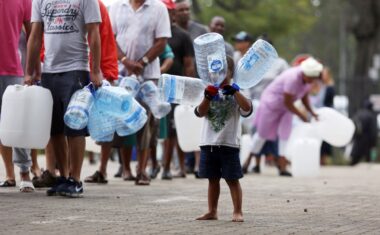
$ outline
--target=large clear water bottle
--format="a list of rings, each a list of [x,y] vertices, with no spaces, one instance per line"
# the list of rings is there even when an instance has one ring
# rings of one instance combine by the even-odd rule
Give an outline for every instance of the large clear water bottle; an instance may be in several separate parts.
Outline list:
[[[72,96],[69,103],[68,107],[64,116],[64,121],[67,126],[73,129],[78,130],[85,128],[87,126],[89,119],[89,112],[94,102],[94,97],[91,93],[89,89],[85,88],[84,88],[75,92]]]
[[[119,87],[106,86],[104,87],[100,87],[95,93],[96,103],[100,110],[101,109],[106,110],[115,114],[119,114],[125,112],[129,112],[129,111],[131,107],[131,103],[133,98],[131,94],[124,89],[125,88]]]
[[[234,78],[234,82],[238,84],[240,88],[246,89],[254,86],[259,83],[262,79],[264,75],[270,68],[273,64],[278,55],[274,47],[269,43],[261,39],[260,39],[255,42],[247,52],[239,61],[235,71]]]
[[[162,74],[158,84],[160,93],[160,99],[166,102],[187,105],[199,105],[202,100],[204,95],[204,91],[207,85],[203,81],[199,79],[189,77],[179,76],[167,74]]]
[[[159,99],[159,92],[157,86],[155,85],[153,81],[146,81],[141,85],[140,90],[138,94],[139,99],[140,99],[146,104],[147,104],[151,111],[154,117],[158,119],[165,117],[170,111],[171,107],[170,103],[166,102],[163,101]]]
[[[115,123],[116,127],[116,131],[119,136],[124,136],[133,134],[140,130],[145,124],[147,120],[147,116],[146,111],[134,98],[132,101],[131,110],[131,112],[127,113],[124,115],[117,118],[117,123]]]
[[[119,78],[119,82],[118,86],[123,88],[125,89],[134,97],[136,96],[140,88],[140,83],[136,77],[131,76],[129,77],[121,77]]]
[[[88,128],[90,135],[95,141],[102,142],[108,142],[112,141],[114,133],[116,128],[117,122],[117,118],[109,113],[107,111],[100,108],[99,108],[95,103],[90,110],[89,120],[88,124]]]
[[[227,70],[227,65],[225,49],[225,42],[222,35],[215,33],[209,33],[201,35],[194,40],[194,44],[196,63],[198,73],[201,79],[208,83],[219,85],[225,78]]]

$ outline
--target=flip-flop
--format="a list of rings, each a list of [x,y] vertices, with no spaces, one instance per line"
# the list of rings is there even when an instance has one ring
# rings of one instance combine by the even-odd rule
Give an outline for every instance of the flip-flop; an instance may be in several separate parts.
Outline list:
[[[13,180],[6,180],[0,183],[0,187],[14,187],[16,186],[16,182]]]
[[[21,181],[19,188],[20,186],[20,192],[27,193],[34,192],[35,189],[32,182],[30,181]]]

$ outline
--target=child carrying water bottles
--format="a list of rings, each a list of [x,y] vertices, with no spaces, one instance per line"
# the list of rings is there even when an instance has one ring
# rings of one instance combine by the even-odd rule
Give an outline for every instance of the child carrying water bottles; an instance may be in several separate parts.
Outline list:
[[[239,120],[239,116],[248,117],[252,112],[252,103],[240,93],[238,84],[230,84],[234,69],[234,64],[232,58],[227,57],[228,71],[225,80],[221,83],[219,88],[210,85],[205,90],[203,99],[199,106],[195,108],[195,114],[199,117],[205,117],[205,121],[202,132],[200,148],[201,148],[201,157],[199,171],[200,178],[208,178],[209,182],[208,191],[208,212],[196,220],[218,220],[217,208],[220,191],[220,178],[225,179],[230,189],[234,209],[232,220],[234,222],[243,222],[242,205],[242,190],[239,181],[243,176],[239,156],[239,152],[241,128]],[[218,95],[221,88],[222,94]]]

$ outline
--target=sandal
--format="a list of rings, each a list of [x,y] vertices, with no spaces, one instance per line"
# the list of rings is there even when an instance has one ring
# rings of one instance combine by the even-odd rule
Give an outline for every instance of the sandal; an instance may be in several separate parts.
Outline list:
[[[135,181],[135,185],[143,186],[147,186],[151,184],[150,183],[149,179],[142,174],[138,174]]]
[[[132,175],[129,175],[122,178],[124,179],[122,180],[127,181],[135,181],[136,179],[137,178]]]
[[[34,191],[35,189],[32,182],[30,181],[21,181],[19,188],[20,186],[20,192],[27,193],[35,192]]]
[[[0,183],[0,187],[15,187],[16,185],[16,184],[15,180],[6,180]]]

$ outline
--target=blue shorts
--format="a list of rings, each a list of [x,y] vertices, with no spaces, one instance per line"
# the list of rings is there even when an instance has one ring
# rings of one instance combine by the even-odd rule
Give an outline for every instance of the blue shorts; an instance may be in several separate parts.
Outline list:
[[[278,142],[277,140],[273,141],[267,140],[264,145],[259,155],[257,156],[266,155],[273,155],[275,157],[279,157],[278,148]]]
[[[201,153],[199,171],[199,176],[202,178],[214,179],[218,179],[223,178],[227,180],[236,180],[242,178],[243,176],[241,165],[239,157],[240,148],[235,148],[224,146],[201,146]]]
[[[85,71],[68,71],[70,72],[54,73],[42,73],[41,83],[42,87],[46,88],[50,90],[53,98],[53,110],[51,132],[52,136],[59,134],[63,134],[67,136],[88,136],[87,128],[80,130],[75,130],[68,127],[64,122],[63,118],[73,93],[87,85],[90,81],[89,76],[89,72]]]

